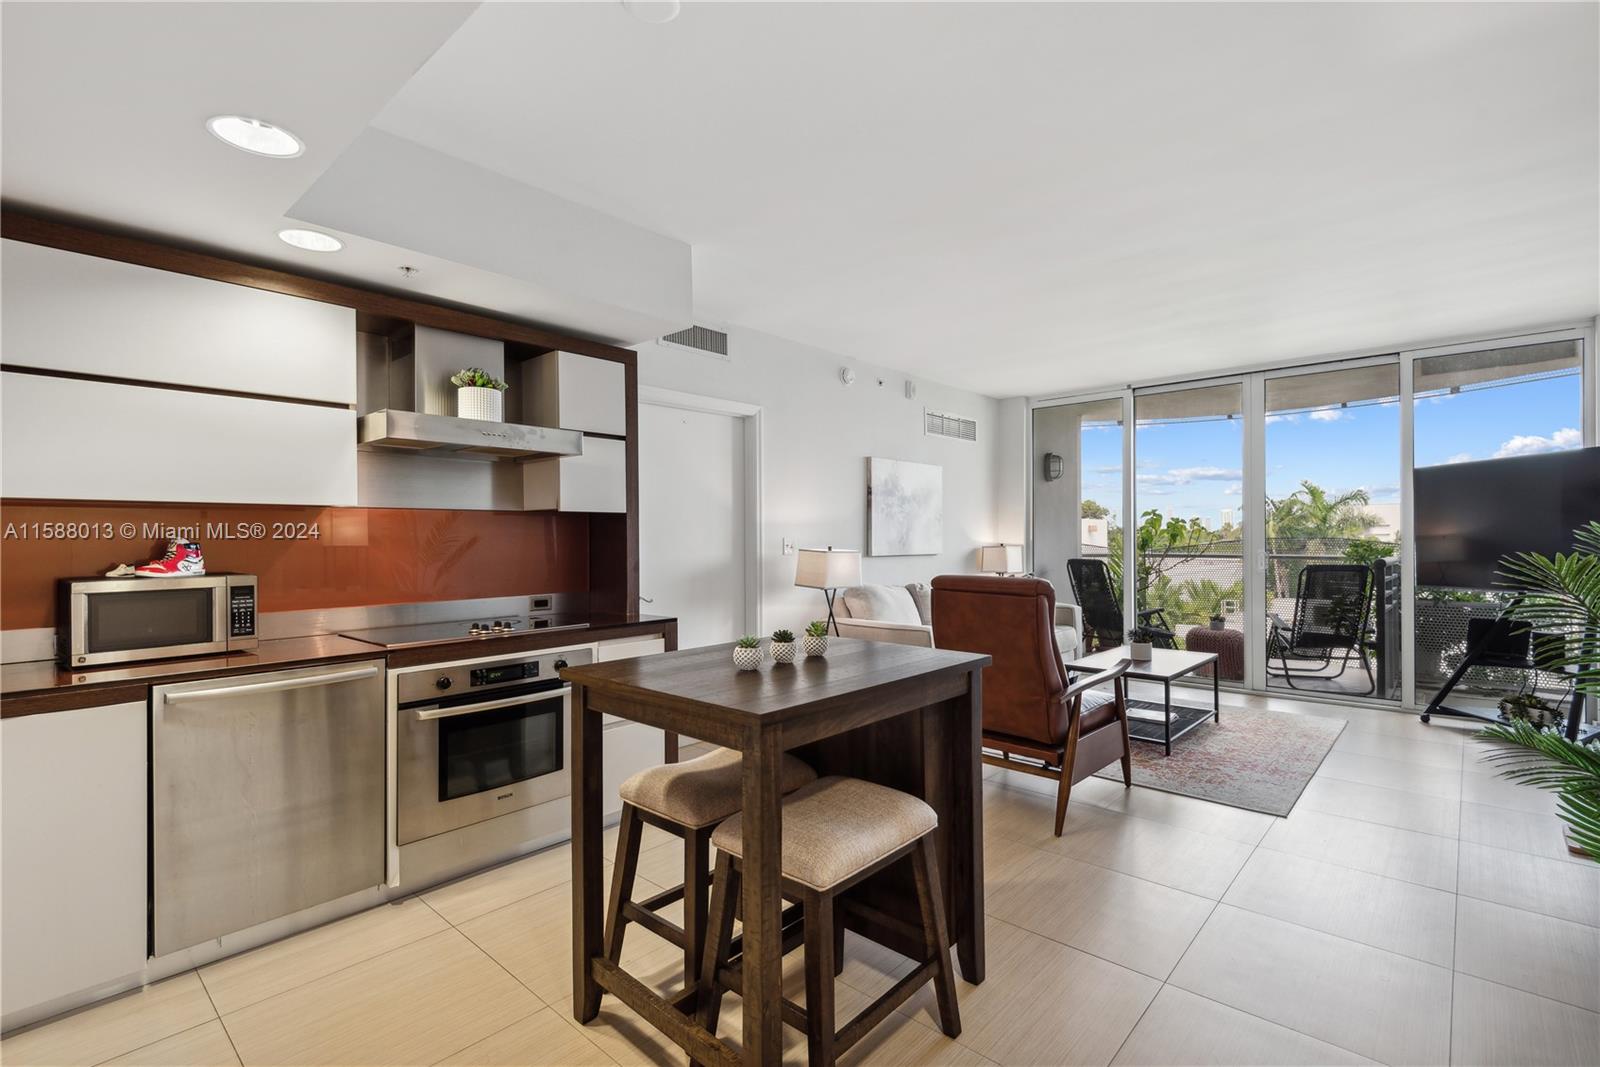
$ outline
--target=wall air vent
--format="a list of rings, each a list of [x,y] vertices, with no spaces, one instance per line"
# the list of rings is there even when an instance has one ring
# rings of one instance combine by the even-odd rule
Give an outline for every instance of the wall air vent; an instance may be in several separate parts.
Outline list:
[[[660,339],[661,343],[689,349],[696,352],[725,360],[729,360],[728,333],[703,326],[695,325],[683,330],[666,335]]]
[[[946,437],[959,440],[976,442],[977,437],[977,425],[976,420],[953,414],[936,412],[924,409],[925,435]]]

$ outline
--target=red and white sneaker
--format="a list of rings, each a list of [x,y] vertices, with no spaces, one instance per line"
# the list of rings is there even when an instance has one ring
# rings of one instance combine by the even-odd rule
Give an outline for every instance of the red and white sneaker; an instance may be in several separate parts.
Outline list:
[[[175,577],[200,576],[206,574],[204,559],[200,545],[195,541],[169,540],[163,556],[135,568],[135,575],[145,577]]]

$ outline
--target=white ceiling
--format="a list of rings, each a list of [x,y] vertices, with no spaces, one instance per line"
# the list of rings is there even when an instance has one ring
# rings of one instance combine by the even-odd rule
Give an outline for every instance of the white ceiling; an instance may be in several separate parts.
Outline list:
[[[367,125],[694,246],[694,304],[700,320],[744,325],[993,395],[1058,392],[1168,375],[1571,321],[1600,312],[1600,25],[1595,4],[1242,5],[688,4],[674,23],[647,26],[613,4],[369,5],[365,4],[47,5],[4,4],[4,196],[13,201],[94,217],[305,266],[304,254],[274,247],[276,225]],[[462,256],[424,258],[423,291],[520,314],[561,316],[524,283]],[[272,169],[211,142],[200,122],[216,110],[252,111],[301,132],[314,149]],[[399,248],[354,236],[351,249],[314,266],[391,285]],[[108,140],[84,132],[96,118],[113,127]]]

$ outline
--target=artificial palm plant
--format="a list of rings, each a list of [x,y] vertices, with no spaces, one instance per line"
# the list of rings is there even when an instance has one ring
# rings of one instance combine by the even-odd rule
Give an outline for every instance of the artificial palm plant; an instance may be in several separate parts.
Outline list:
[[[1574,532],[1574,552],[1549,558],[1536,553],[1521,553],[1502,558],[1500,574],[1517,593],[1505,614],[1552,637],[1535,643],[1536,662],[1544,669],[1572,672],[1576,691],[1591,701],[1600,701],[1600,522],[1591,522]],[[1570,840],[1600,863],[1600,750],[1569,740],[1556,731],[1542,731],[1525,720],[1487,726],[1478,736],[1496,745],[1487,758],[1508,779],[1552,790],[1558,794],[1558,813],[1568,826]]]

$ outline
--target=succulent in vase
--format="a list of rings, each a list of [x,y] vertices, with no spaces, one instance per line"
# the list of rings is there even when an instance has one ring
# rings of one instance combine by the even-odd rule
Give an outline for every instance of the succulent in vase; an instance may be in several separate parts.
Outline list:
[[[1125,638],[1130,650],[1130,655],[1133,660],[1144,661],[1151,659],[1153,655],[1153,633],[1149,627],[1140,626],[1126,632]]]
[[[828,623],[823,620],[817,620],[810,623],[806,628],[802,644],[805,655],[809,657],[824,657],[827,651],[828,639]]]
[[[1209,623],[1210,629],[1218,631],[1225,629],[1226,625],[1226,617],[1219,611],[1214,613],[1210,616]]]
[[[503,421],[504,392],[508,385],[481,368],[467,367],[450,376],[450,382],[457,387],[458,416],[489,421]]]
[[[737,668],[741,670],[755,670],[759,668],[762,657],[762,652],[760,639],[753,635],[746,635],[741,637],[735,642],[733,650],[733,660]]]
[[[785,629],[774,630],[771,636],[770,649],[772,658],[775,663],[793,663],[796,657],[795,642],[795,636],[792,631]]]

